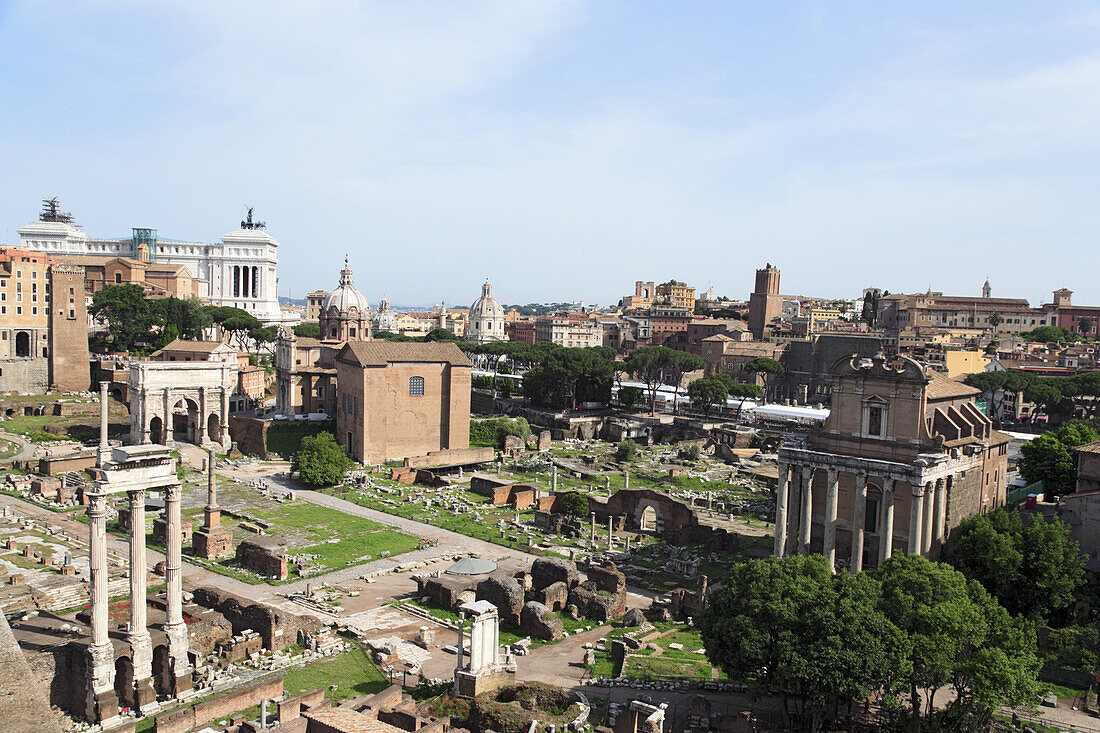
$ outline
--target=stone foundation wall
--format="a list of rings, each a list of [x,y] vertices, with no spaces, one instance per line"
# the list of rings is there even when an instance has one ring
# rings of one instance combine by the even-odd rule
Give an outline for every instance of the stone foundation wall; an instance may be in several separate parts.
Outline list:
[[[230,439],[237,444],[237,448],[243,453],[257,456],[263,459],[268,458],[266,447],[266,432],[271,422],[253,418],[230,416],[228,425]]]
[[[194,591],[194,602],[198,605],[212,609],[223,615],[232,626],[233,634],[239,634],[248,628],[262,635],[264,649],[279,650],[298,641],[299,631],[317,632],[321,626],[319,621],[310,617],[291,614],[271,607],[261,603],[240,598],[222,590],[210,587],[200,587]]]
[[[34,394],[44,394],[49,388],[49,363],[47,358],[6,358],[0,360],[0,392],[16,392]]]
[[[276,679],[259,683],[193,706],[169,711],[156,716],[154,731],[158,733],[182,733],[215,719],[227,717],[234,712],[248,708],[258,704],[263,700],[272,700],[283,695],[283,678]]]

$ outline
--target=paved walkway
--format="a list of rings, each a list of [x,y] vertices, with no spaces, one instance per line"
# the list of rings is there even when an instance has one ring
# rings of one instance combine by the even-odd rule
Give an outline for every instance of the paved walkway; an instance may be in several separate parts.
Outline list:
[[[32,443],[21,436],[1,430],[0,431],[0,438],[10,441],[20,446],[20,451],[15,455],[7,459],[3,459],[3,463],[9,464],[15,461],[23,461],[32,459],[38,447],[36,444]]]

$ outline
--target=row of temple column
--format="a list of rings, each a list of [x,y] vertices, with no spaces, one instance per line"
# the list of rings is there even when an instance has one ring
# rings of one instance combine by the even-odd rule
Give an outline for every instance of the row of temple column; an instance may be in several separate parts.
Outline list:
[[[839,470],[831,467],[791,466],[781,462],[779,466],[774,554],[779,557],[787,555],[789,543],[799,554],[809,554],[813,519],[813,480],[816,471],[824,471],[826,475],[825,505],[823,515],[823,553],[834,573],[836,566],[836,539],[838,523]],[[911,554],[929,555],[933,547],[942,543],[946,533],[946,499],[950,478],[940,478],[926,482],[902,483],[912,487],[907,551]],[[851,523],[851,550],[850,569],[854,574],[862,570],[865,539],[868,484],[869,473],[854,473],[855,487]],[[877,532],[879,540],[879,563],[884,562],[893,553],[894,513],[896,478],[886,475],[881,477],[881,499]],[[799,509],[797,517],[789,508],[796,499]]]
[[[88,504],[86,512],[89,524],[90,608],[91,641],[88,650],[88,718],[97,721],[113,717],[118,702],[111,699],[115,691],[115,654],[109,635],[109,601],[107,549],[108,492],[97,489],[87,493]],[[126,635],[133,672],[133,701],[139,710],[156,699],[153,677],[153,645],[147,625],[147,573],[145,501],[146,489],[127,489],[129,516],[128,525],[130,620]],[[188,633],[182,610],[182,539],[181,484],[165,487],[166,550],[165,577],[167,586],[165,631],[174,692],[178,694],[181,681],[188,672]],[[101,382],[99,470],[110,470],[107,430],[107,382]]]

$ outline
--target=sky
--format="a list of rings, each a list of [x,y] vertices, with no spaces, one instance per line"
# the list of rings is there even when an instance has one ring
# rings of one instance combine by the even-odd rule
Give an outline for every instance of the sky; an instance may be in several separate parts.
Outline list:
[[[783,293],[857,298],[865,287],[977,295],[987,277],[995,295],[1045,302],[1058,286],[1075,290],[1074,303],[1100,303],[1096,245],[1100,205],[1100,4],[1077,2],[770,2],[554,0],[339,2],[12,2],[0,0],[0,241],[18,243],[17,229],[35,218],[43,197],[56,196],[92,236],[128,236],[131,227],[152,226],[165,238],[213,241],[236,228],[249,205],[278,240],[281,295],[334,288],[346,253],[360,288],[372,302],[470,304],[487,277],[504,303],[575,301],[608,304],[633,291],[633,281],[679,279],[733,298],[747,298],[756,268],[770,262],[781,268]]]

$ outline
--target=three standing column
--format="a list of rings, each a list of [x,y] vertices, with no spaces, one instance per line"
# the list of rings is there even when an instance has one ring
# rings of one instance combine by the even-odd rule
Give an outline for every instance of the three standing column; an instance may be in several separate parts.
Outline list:
[[[824,523],[824,553],[831,572],[835,573],[836,547],[836,530],[837,520],[839,483],[839,475],[837,469],[827,469],[826,505]]]

